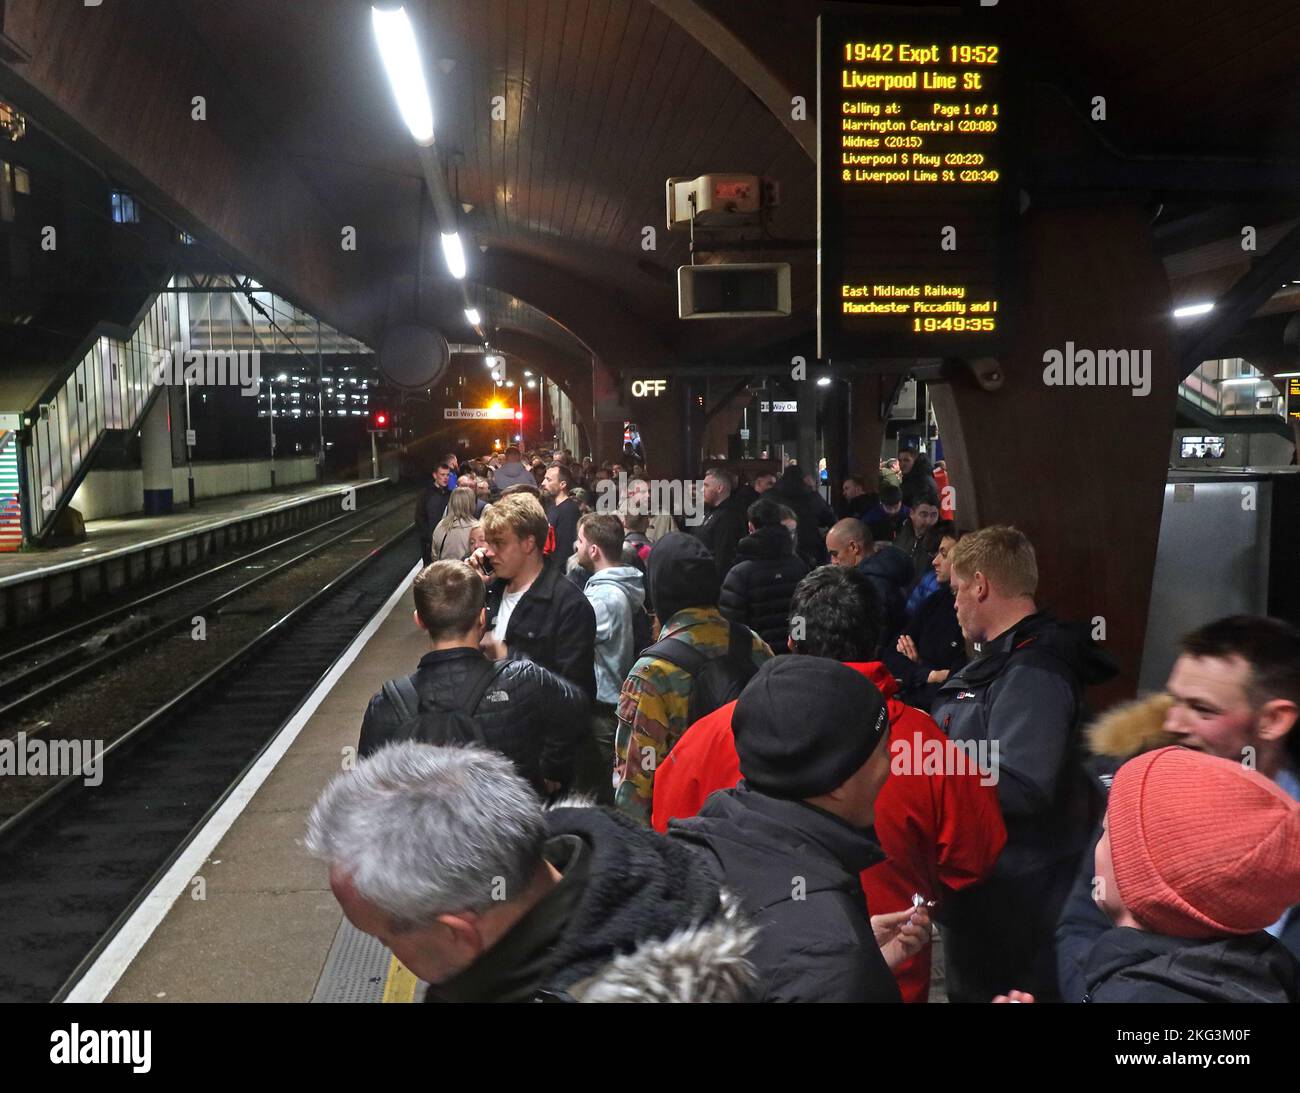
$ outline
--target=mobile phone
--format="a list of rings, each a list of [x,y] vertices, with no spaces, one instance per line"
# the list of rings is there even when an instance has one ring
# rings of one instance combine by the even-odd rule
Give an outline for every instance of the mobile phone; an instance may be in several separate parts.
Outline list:
[[[485,574],[492,575],[494,571],[492,560],[485,555],[479,557],[479,563],[482,570]]]

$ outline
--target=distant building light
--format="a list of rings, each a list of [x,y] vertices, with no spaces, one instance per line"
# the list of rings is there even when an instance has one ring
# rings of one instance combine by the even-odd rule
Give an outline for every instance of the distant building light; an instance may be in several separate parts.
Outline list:
[[[6,138],[12,142],[18,142],[25,134],[25,116],[7,102],[0,101],[0,137]]]
[[[117,223],[139,223],[140,218],[137,204],[133,196],[123,191],[111,191],[111,211],[113,221]]]

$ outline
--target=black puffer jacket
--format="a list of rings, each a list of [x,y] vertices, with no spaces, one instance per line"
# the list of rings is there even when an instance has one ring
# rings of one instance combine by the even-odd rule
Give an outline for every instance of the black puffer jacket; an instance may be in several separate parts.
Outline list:
[[[720,865],[723,886],[740,896],[742,907],[761,930],[750,959],[759,972],[765,1002],[873,1002],[901,1000],[899,989],[875,941],[859,873],[884,857],[869,834],[824,811],[798,801],[781,800],[752,791],[742,782],[738,787],[713,793],[695,818],[669,822],[669,836],[708,849]]]
[[[1285,947],[1265,932],[1225,938],[1193,939],[1171,937],[1118,926],[1100,936],[1089,956],[1084,973],[1087,991],[1083,1000],[1103,1003],[1300,1002],[1300,965]]]
[[[894,637],[904,624],[907,592],[913,577],[913,564],[906,553],[887,543],[881,545],[872,555],[858,564],[857,568],[871,583],[882,603],[885,617],[885,648],[891,648],[894,643]]]
[[[799,582],[809,571],[807,564],[795,555],[793,538],[783,525],[759,529],[739,542],[736,561],[724,579],[719,604],[722,614],[730,620],[747,626],[761,636],[776,653],[786,652],[789,631],[788,614],[790,601]]]
[[[522,776],[540,789],[543,779],[567,784],[571,781],[574,753],[587,725],[588,699],[578,687],[528,660],[505,661],[473,715],[490,747],[511,759]],[[426,653],[409,679],[420,698],[421,711],[434,704],[447,708],[457,708],[464,695],[471,668],[483,659],[481,652],[467,647]],[[404,719],[382,691],[373,697],[364,716],[358,752],[362,758],[394,739]]]

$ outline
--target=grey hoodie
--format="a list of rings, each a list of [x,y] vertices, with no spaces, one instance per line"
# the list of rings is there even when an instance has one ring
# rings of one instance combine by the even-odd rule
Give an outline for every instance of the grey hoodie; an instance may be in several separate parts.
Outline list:
[[[502,464],[493,474],[493,487],[499,491],[514,485],[523,484],[536,486],[537,482],[531,470],[521,462],[513,465],[507,462]]]
[[[595,662],[597,685],[597,702],[617,705],[623,683],[635,659],[632,612],[644,607],[645,591],[642,574],[632,566],[616,566],[594,573],[585,584],[584,591],[596,615]]]

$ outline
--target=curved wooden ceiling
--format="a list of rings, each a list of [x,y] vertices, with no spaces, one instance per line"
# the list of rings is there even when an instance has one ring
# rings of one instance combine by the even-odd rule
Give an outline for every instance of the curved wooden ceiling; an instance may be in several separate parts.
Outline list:
[[[454,199],[472,208],[463,215],[473,243],[527,256],[539,265],[578,278],[653,329],[660,340],[686,353],[720,334],[676,319],[675,267],[688,261],[686,236],[665,230],[664,189],[667,176],[736,170],[776,177],[782,186],[782,203],[769,228],[776,237],[811,240],[816,232],[813,165],[784,128],[721,62],[645,0],[417,0],[407,6],[419,26],[434,92],[435,124]],[[369,32],[369,4],[339,0],[277,6],[273,17],[259,0],[184,0],[179,6],[206,48],[301,175],[341,221],[358,228],[358,246],[378,249],[392,275],[415,272],[421,184],[415,153],[393,103]],[[453,292],[435,293],[437,316],[453,341],[472,337]],[[783,321],[729,325],[742,341],[788,337],[795,325]],[[806,304],[813,298],[813,252],[778,256],[797,262],[796,289]],[[426,255],[425,274],[441,277],[441,259]],[[655,250],[642,249],[645,226],[655,228]],[[496,96],[504,101],[504,120],[492,118]]]

